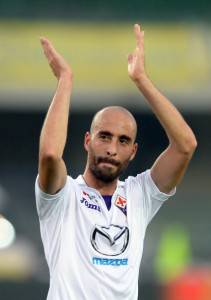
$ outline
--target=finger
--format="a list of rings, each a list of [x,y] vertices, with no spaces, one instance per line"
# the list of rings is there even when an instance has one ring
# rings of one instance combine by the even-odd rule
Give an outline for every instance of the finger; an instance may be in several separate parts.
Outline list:
[[[50,47],[50,43],[48,39],[44,37],[40,37],[40,41],[45,55],[48,60],[50,60],[52,56],[51,54]]]
[[[44,37],[40,37],[40,41],[43,49],[44,51],[44,53],[48,60],[51,61],[53,57],[57,56],[58,54],[57,52],[51,43],[48,39]]]
[[[134,27],[134,31],[136,39],[137,45],[137,47],[141,47],[143,43],[144,31],[141,31],[141,28],[139,24],[135,24]]]
[[[48,39],[42,36],[40,38],[40,42],[43,44],[48,43],[50,41]]]
[[[133,55],[130,53],[127,58],[128,60],[129,65],[131,62],[132,64],[133,59]]]
[[[40,41],[42,46],[44,50],[50,47],[50,42],[47,38],[43,37],[40,37]]]

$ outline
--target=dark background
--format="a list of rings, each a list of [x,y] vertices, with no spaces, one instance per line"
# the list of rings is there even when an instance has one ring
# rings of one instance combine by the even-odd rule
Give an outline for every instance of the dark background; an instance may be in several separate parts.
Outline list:
[[[90,1],[84,0],[73,1],[67,0],[55,1],[39,0],[35,1],[31,0],[12,0],[8,1],[1,1],[0,6],[0,16],[4,18],[25,18],[29,19],[44,18],[52,19],[52,18],[72,20],[78,20],[82,21],[87,20],[98,20],[102,21],[109,20],[132,20],[136,19],[149,20],[168,20],[189,19],[206,21],[210,21],[211,3],[207,0],[198,1],[194,0],[193,1],[189,0],[184,1],[180,0],[173,0],[169,1],[165,0],[160,0],[138,1],[140,0],[126,1],[114,0],[110,1],[94,0]]]

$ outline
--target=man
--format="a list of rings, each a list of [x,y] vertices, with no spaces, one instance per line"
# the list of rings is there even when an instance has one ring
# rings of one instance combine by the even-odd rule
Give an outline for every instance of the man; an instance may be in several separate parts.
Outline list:
[[[49,109],[41,132],[39,158],[39,175],[36,182],[36,199],[45,253],[50,271],[50,286],[47,300],[102,300],[106,299],[115,300],[135,300],[138,296],[138,277],[143,247],[144,236],[147,225],[166,199],[175,193],[175,187],[181,180],[196,147],[196,140],[191,130],[175,107],[156,89],[147,76],[144,67],[144,33],[136,23],[134,28],[137,44],[135,50],[128,58],[128,72],[131,79],[145,97],[152,110],[162,125],[169,139],[169,144],[167,148],[158,158],[150,169],[134,177],[129,177],[123,182],[118,180],[119,176],[135,156],[137,150],[136,135],[137,128],[135,120],[131,113],[124,108],[115,106],[107,107],[100,111],[94,116],[91,126],[90,131],[85,134],[84,145],[87,152],[87,162],[84,173],[75,179],[68,176],[65,164],[62,158],[67,136],[67,128],[73,77],[71,68],[47,39],[41,38],[42,47],[54,74],[58,80],[58,84],[56,92]]]

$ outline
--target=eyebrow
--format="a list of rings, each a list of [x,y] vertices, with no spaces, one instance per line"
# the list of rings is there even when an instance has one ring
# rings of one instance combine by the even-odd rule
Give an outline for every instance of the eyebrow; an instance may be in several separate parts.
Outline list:
[[[121,135],[120,138],[123,139],[127,140],[129,142],[133,140],[129,137],[130,136],[125,135]]]
[[[103,135],[110,136],[114,135],[110,132],[108,131],[100,131],[99,130],[98,135]]]
[[[113,134],[111,132],[107,131],[99,131],[98,134],[99,135],[113,136]],[[124,134],[119,136],[120,139],[124,139],[129,142],[133,140],[128,136]]]

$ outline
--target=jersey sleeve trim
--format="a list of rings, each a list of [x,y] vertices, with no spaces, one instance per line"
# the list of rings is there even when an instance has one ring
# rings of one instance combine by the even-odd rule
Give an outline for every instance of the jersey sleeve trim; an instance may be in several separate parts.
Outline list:
[[[35,186],[35,193],[36,205],[38,214],[40,221],[46,221],[50,219],[53,215],[55,219],[57,214],[58,217],[61,213],[65,204],[69,198],[68,196],[69,194],[69,185],[70,187],[68,175],[64,186],[60,191],[55,194],[48,194],[41,190],[38,180],[39,180],[39,174],[36,179]]]
[[[61,189],[55,194],[50,194],[46,193],[43,191],[41,189],[39,185],[39,175],[38,173],[35,184],[36,193],[37,191],[41,199],[48,201],[55,200],[61,198],[62,194],[63,195],[67,185],[68,180],[67,179],[66,177],[66,181],[64,187]]]
[[[170,197],[174,195],[175,195],[176,191],[176,187],[174,188],[168,193],[161,192],[153,180],[151,176],[151,171],[149,168],[146,172],[146,179],[148,183],[151,188],[152,191],[152,195],[157,199],[161,201],[165,201]]]

